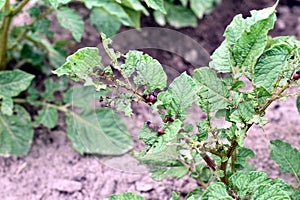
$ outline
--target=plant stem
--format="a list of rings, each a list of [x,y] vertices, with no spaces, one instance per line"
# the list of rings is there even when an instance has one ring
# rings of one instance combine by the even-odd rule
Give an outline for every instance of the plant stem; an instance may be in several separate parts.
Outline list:
[[[56,9],[53,8],[49,8],[46,10],[33,21],[28,25],[26,27],[18,36],[13,43],[8,49],[10,50],[14,50],[15,46],[16,48],[17,46],[27,35],[27,34],[31,29],[36,21],[38,21],[44,18]],[[30,41],[34,43],[35,43],[36,45],[41,45],[42,44],[36,44],[36,41]],[[45,45],[44,47],[43,45],[42,48],[46,49]],[[32,38],[26,38],[29,40]]]
[[[2,11],[8,15],[6,15],[4,16],[0,30],[0,71],[4,70],[6,69],[7,61],[8,63],[7,53],[8,35],[9,29],[11,22],[12,17],[8,14],[10,11],[10,0],[6,0],[4,7],[3,6]]]
[[[224,184],[228,185],[229,184],[228,180],[228,176],[226,172],[227,168],[228,161],[229,159],[233,154],[235,152],[238,145],[238,143],[236,140],[236,138],[233,138],[232,141],[231,145],[227,151],[226,153],[228,160],[225,160],[227,161],[221,163],[220,169],[224,171],[224,177],[221,178],[221,180]],[[260,116],[271,104],[271,103],[280,98],[282,93],[291,86],[290,85],[288,82],[286,85],[285,85],[280,89],[272,94],[272,95],[257,112],[256,114]],[[254,123],[250,123],[252,124],[245,124],[245,126],[244,130],[247,134],[247,132],[251,127]],[[235,165],[234,164],[235,159],[232,159],[232,161],[231,165]]]
[[[2,10],[5,14],[3,18],[3,21],[0,30],[0,71],[5,70],[8,62],[7,50],[8,40],[8,35],[11,22],[13,17],[16,15],[20,12],[21,12],[24,7],[30,0],[25,0],[21,1],[15,9],[11,10],[10,5],[10,0],[6,0],[5,4]]]
[[[70,112],[67,108],[69,105],[70,104],[67,104],[63,106],[59,106],[49,103],[42,101],[34,101],[31,103],[34,103],[36,105],[41,105],[51,107],[56,109],[57,110],[65,113]],[[28,104],[31,102],[27,101],[29,100],[23,99],[15,98],[17,99],[13,99],[14,104],[15,103],[22,104]]]
[[[13,9],[10,16],[12,17],[18,14],[23,8],[30,0],[22,0],[14,10]]]

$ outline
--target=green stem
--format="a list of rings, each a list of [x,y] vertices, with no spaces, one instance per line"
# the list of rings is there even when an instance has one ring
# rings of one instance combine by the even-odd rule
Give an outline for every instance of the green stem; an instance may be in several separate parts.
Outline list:
[[[15,9],[13,9],[10,15],[12,17],[18,14],[30,0],[25,0],[21,1]]]
[[[7,14],[3,18],[2,24],[0,30],[0,71],[5,70],[8,61],[7,54],[8,35],[8,34],[12,18],[8,13],[10,12],[10,0],[6,0],[4,7],[2,9],[3,12]]]
[[[35,101],[31,102],[30,103],[34,103],[36,105],[43,105],[54,108],[59,111],[66,113],[71,112],[66,108],[70,105],[68,104],[63,105],[65,106],[59,106],[49,103],[42,101]],[[12,100],[14,101],[12,102],[19,104],[29,104],[29,103],[29,101],[25,99],[21,99],[17,98]]]
[[[49,8],[46,10],[32,22],[28,25],[26,27],[18,36],[11,46],[7,49],[12,50],[14,50],[21,41],[25,38],[26,38],[28,32],[31,30],[35,22],[40,20],[44,18],[55,10],[54,8]],[[31,42],[35,43],[36,45],[40,45],[41,44],[36,44],[36,43],[36,41],[31,41]],[[44,49],[46,49],[46,47],[44,46],[41,47]],[[29,41],[31,40],[29,39],[32,39],[27,37],[27,38]]]
[[[17,7],[12,10],[9,9],[11,9],[10,4],[10,0],[6,0],[5,4],[2,10],[5,14],[4,18],[3,16],[3,21],[0,30],[0,71],[5,70],[7,66],[8,60],[7,52],[8,40],[9,31],[12,19],[12,18],[20,12],[21,12],[24,7],[30,0],[24,0],[19,3]]]
[[[221,178],[221,181],[227,185],[229,184],[228,179],[228,174],[226,173],[227,169],[228,160],[233,154],[235,152],[238,145],[238,143],[236,140],[236,138],[233,138],[232,141],[231,145],[227,151],[226,154],[228,159],[226,161],[221,163],[220,169],[224,171],[224,177]],[[287,89],[290,87],[290,83],[288,83],[285,85],[280,89],[272,94],[272,95],[257,112],[256,114],[260,116],[261,114],[265,112],[265,111],[271,104],[271,103],[280,98],[282,93]],[[250,124],[245,124],[245,132],[247,132],[251,127],[254,123]],[[234,159],[231,161],[233,162],[232,165],[234,165]]]

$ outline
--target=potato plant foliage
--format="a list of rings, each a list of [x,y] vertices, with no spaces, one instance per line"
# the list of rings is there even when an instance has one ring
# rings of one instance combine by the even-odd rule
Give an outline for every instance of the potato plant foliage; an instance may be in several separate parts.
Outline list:
[[[52,68],[57,68],[63,64],[67,55],[65,47],[81,41],[85,27],[88,22],[95,27],[98,31],[110,36],[114,35],[122,25],[129,27],[140,28],[140,19],[142,14],[149,16],[151,10],[156,11],[155,17],[178,27],[196,25],[196,19],[209,12],[219,2],[215,0],[206,1],[200,0],[182,0],[178,6],[173,0],[148,0],[144,1],[134,0],[83,0],[79,1],[65,0],[50,0],[38,1],[22,0],[18,1],[6,0],[0,0],[0,126],[0,155],[26,155],[30,149],[33,137],[33,129],[41,125],[51,129],[57,125],[59,111],[66,114],[67,129],[68,135],[72,142],[72,148],[81,153],[91,153],[107,155],[117,155],[122,154],[132,148],[132,140],[124,124],[112,110],[104,108],[93,110],[86,104],[86,100],[98,99],[108,93],[109,89],[96,92],[92,86],[83,88],[75,87],[68,90],[68,79],[55,79],[50,77]],[[54,17],[61,27],[72,36],[73,41],[54,37],[55,32],[50,27]],[[41,73],[49,77],[43,83],[44,88],[39,87],[33,74],[28,73],[23,70],[36,74]],[[84,20],[77,8],[90,10],[88,20]],[[115,119],[116,123],[112,125],[109,121],[98,120],[104,116]],[[88,49],[85,53],[93,58],[97,58],[97,52]],[[13,23],[24,19],[19,14],[28,16],[23,23]],[[127,102],[128,95],[126,94],[118,101]],[[100,59],[94,59],[91,64],[99,65]],[[119,109],[131,109],[130,107],[119,104]],[[163,80],[153,80],[153,87],[158,87],[156,83]],[[28,108],[34,108],[32,113],[27,112]],[[54,95],[62,92],[66,93],[63,95]],[[142,82],[144,78],[140,78],[137,82]],[[81,98],[80,92],[86,99]],[[79,111],[74,112],[73,107]],[[84,75],[78,78],[88,77]],[[93,82],[91,78],[87,81]],[[89,69],[88,64],[85,68]],[[204,9],[196,9],[200,7]],[[80,132],[75,131],[80,129]]]
[[[57,67],[63,64],[66,54],[63,46],[70,45],[70,41],[61,39],[53,41],[54,33],[50,28],[51,22],[49,18],[55,16],[60,26],[70,32],[75,42],[80,42],[82,38],[87,20],[84,20],[77,10],[84,7],[90,11],[89,16],[89,23],[95,27],[100,32],[104,33],[108,36],[114,36],[122,25],[129,27],[140,28],[140,21],[142,13],[148,17],[153,9],[156,22],[161,25],[168,23],[177,28],[189,26],[196,27],[197,23],[197,18],[202,18],[204,14],[208,14],[221,0],[181,0],[179,5],[175,5],[174,0],[148,0],[144,1],[136,0],[103,0],[99,1],[93,0],[83,0],[79,1],[69,0],[56,0],[34,1],[24,0],[14,3],[10,0],[0,0],[0,70],[5,70],[8,62],[12,60],[18,60],[17,67],[18,68],[27,63],[29,63],[45,73],[50,74],[50,67]],[[29,20],[20,25],[16,25],[12,23],[14,18],[21,13],[25,13],[31,16]]]
[[[154,9],[154,18],[161,25],[168,23],[176,27],[196,26],[196,16],[200,18],[214,7],[219,1],[181,0],[178,6],[174,0],[146,0],[142,2],[135,0],[87,0],[76,2],[91,10],[90,21],[102,35],[102,40],[104,48],[111,59],[109,67],[103,65],[97,48],[89,47],[80,49],[65,60],[66,53],[63,47],[68,43],[60,39],[54,45],[50,42],[54,33],[49,29],[50,25],[49,15],[54,13],[60,25],[70,31],[75,41],[80,41],[83,35],[84,23],[83,19],[73,7],[72,0],[53,0],[39,1],[27,10],[33,21],[23,26],[12,26],[12,19],[22,11],[30,0],[21,0],[14,5],[8,0],[0,0],[0,101],[1,105],[0,118],[0,156],[27,155],[32,142],[34,127],[42,125],[50,129],[54,128],[58,121],[58,111],[66,115],[67,133],[74,149],[82,154],[120,155],[131,150],[133,142],[125,124],[116,112],[122,112],[127,116],[134,116],[133,102],[144,102],[161,116],[162,122],[159,126],[147,121],[140,130],[139,138],[148,146],[139,152],[133,150],[133,155],[142,163],[149,165],[153,178],[159,181],[169,176],[180,178],[187,175],[197,180],[200,185],[187,195],[187,199],[300,199],[300,152],[284,141],[274,139],[269,145],[271,151],[270,158],[276,161],[283,173],[293,173],[298,186],[292,186],[280,179],[272,180],[265,173],[257,171],[247,163],[247,157],[254,157],[254,151],[244,147],[244,140],[250,127],[254,124],[265,125],[268,121],[264,117],[265,111],[272,102],[294,94],[288,94],[285,90],[300,85],[297,76],[299,68],[299,52],[300,42],[293,37],[284,36],[272,38],[267,34],[274,26],[276,19],[275,11],[276,6],[257,11],[251,11],[251,16],[245,19],[238,14],[224,31],[225,40],[214,52],[209,66],[202,66],[194,71],[193,75],[183,73],[167,85],[167,75],[159,62],[143,52],[132,50],[123,55],[110,47],[111,41],[104,35],[113,36],[121,25],[139,28],[139,19],[141,14],[150,14],[145,6]],[[35,76],[19,69],[25,64],[29,64],[49,76],[51,67],[62,66],[52,72],[60,76],[66,75],[73,80],[85,84],[68,89],[69,80],[65,77],[50,77],[44,80],[44,86],[42,90],[34,81]],[[187,123],[188,109],[197,105],[206,115],[205,119],[197,121]],[[118,195],[112,195],[109,199],[145,199],[141,196],[129,192]],[[223,118],[231,125],[227,128],[215,127],[211,121],[219,116]],[[96,101],[104,102],[108,107],[90,107]],[[36,107],[37,112],[34,116],[26,110],[27,106]],[[12,70],[6,70],[10,61],[17,61]],[[241,90],[247,82],[252,86],[248,91]],[[173,192],[171,199],[180,199],[180,194]],[[296,103],[300,111],[300,97]]]
[[[110,66],[105,66],[100,63],[101,58],[98,54],[98,49],[89,47],[83,48],[67,58],[67,62],[62,66],[53,72],[59,76],[66,75],[77,81],[83,81],[85,86],[93,86],[98,92],[109,88],[119,95],[115,98],[108,98],[110,94],[101,98],[110,99],[110,106],[130,117],[134,114],[130,104],[135,101],[142,101],[149,105],[154,111],[159,113],[163,122],[158,130],[150,121],[141,126],[139,138],[147,144],[147,148],[138,152],[134,150],[133,155],[142,163],[149,165],[154,179],[159,181],[169,176],[180,178],[188,174],[191,178],[195,178],[201,186],[187,195],[186,199],[299,199],[300,151],[294,148],[289,144],[280,140],[273,140],[269,145],[271,152],[270,157],[277,162],[283,173],[293,173],[298,186],[294,187],[279,179],[270,179],[267,174],[256,170],[246,162],[248,157],[254,157],[254,152],[250,149],[244,147],[244,140],[247,136],[247,132],[254,123],[263,126],[269,121],[264,116],[267,107],[274,101],[294,94],[286,94],[286,90],[293,87],[298,87],[298,81],[293,78],[295,73],[299,70],[299,52],[300,42],[293,37],[284,36],[273,38],[267,34],[274,26],[276,19],[275,11],[277,4],[271,7],[259,11],[255,10],[251,11],[251,17],[245,18],[237,14],[224,32],[225,39],[212,55],[210,66],[201,67],[195,70],[191,76],[184,72],[176,78],[167,87],[167,76],[159,62],[141,51],[129,51],[125,56],[109,47],[111,40],[102,35],[102,39],[104,48],[112,60]],[[205,119],[188,124],[185,120],[189,114],[186,110],[193,106],[199,106],[206,115]],[[212,118],[222,117],[231,125],[226,128],[212,126]],[[143,199],[143,197],[128,193],[117,195],[112,195],[110,199]],[[241,90],[247,82],[251,85],[248,91]],[[173,192],[172,199],[180,199],[178,193]],[[118,60],[124,58],[124,63]],[[158,90],[158,94],[151,93]],[[151,101],[150,95],[154,96]]]

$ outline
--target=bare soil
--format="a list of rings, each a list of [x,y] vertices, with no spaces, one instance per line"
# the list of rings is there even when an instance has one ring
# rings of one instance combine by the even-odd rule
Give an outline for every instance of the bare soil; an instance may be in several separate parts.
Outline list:
[[[60,200],[86,200],[103,199],[114,193],[119,193],[128,191],[138,193],[149,199],[170,199],[172,191],[178,191],[185,194],[197,187],[197,183],[192,179],[186,177],[180,180],[169,178],[161,182],[154,182],[145,169],[138,166],[134,161],[130,162],[130,156],[124,156],[113,159],[105,157],[97,157],[89,155],[82,156],[70,148],[70,142],[66,136],[66,126],[64,122],[64,116],[60,116],[59,124],[55,129],[51,130],[41,127],[36,129],[32,149],[27,157],[18,157],[0,158],[0,199],[7,200],[36,200],[40,199],[47,200],[55,199]],[[292,175],[281,174],[277,165],[269,157],[268,145],[270,140],[278,138],[289,142],[300,150],[300,125],[299,121],[300,117],[296,107],[295,97],[291,97],[285,102],[278,101],[268,108],[266,116],[271,120],[263,130],[258,127],[251,127],[244,144],[255,151],[256,157],[249,162],[258,169],[266,172],[273,178],[280,177],[293,185]],[[245,1],[237,0],[225,0],[209,15],[205,16],[203,20],[199,20],[199,25],[196,29],[186,28],[177,30],[191,37],[200,44],[211,54],[223,39],[222,33],[235,14],[241,13],[245,16],[249,16],[249,11],[253,9],[260,9],[272,5],[274,1],[262,0]],[[275,26],[275,30],[270,33],[274,36],[285,35],[294,35],[300,40],[300,5],[291,6],[289,1],[282,1],[278,8],[278,20]],[[187,71],[191,73],[191,68],[197,68],[180,56],[159,50],[149,49],[145,51],[166,65],[174,67],[178,72]],[[145,121],[155,118],[146,107],[139,107],[137,114],[131,119],[127,119],[128,128],[135,139],[135,145],[138,149],[142,144],[137,142],[138,131]],[[79,44],[70,49],[70,53],[80,47],[89,46],[96,46],[99,42],[98,33],[91,27],[87,27],[84,40]],[[142,19],[142,27],[156,26],[151,17]],[[85,10],[80,13],[85,16]],[[200,114],[194,113],[195,117]],[[128,30],[124,28],[122,31]]]

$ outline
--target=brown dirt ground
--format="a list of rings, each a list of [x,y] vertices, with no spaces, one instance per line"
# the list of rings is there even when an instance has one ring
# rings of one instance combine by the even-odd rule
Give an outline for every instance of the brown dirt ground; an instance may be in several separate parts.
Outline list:
[[[118,160],[107,160],[107,158],[91,156],[82,156],[71,149],[69,140],[66,138],[64,117],[60,116],[59,126],[52,130],[41,128],[36,129],[33,146],[28,156],[24,157],[18,157],[0,158],[0,199],[7,200],[30,200],[43,199],[47,200],[54,199],[90,200],[107,198],[110,194],[131,191],[142,195],[148,199],[169,199],[173,190],[186,194],[198,185],[195,181],[186,177],[180,180],[176,180],[169,178],[161,182],[154,182],[142,168],[140,173],[133,173],[136,169],[134,163],[127,166],[127,157],[122,157]],[[270,139],[280,138],[287,141],[300,150],[299,136],[300,132],[299,115],[295,103],[295,97],[291,97],[285,102],[278,101],[268,108],[267,115],[271,122],[262,130],[257,127],[252,127],[245,142],[246,147],[252,148],[256,152],[256,157],[250,161],[257,169],[267,172],[273,178],[278,176],[293,184],[290,175],[281,174],[278,167],[269,157],[269,151],[267,147]],[[199,25],[196,29],[188,28],[178,30],[188,35],[198,42],[210,53],[220,44],[223,39],[222,34],[226,26],[235,14],[242,13],[246,17],[251,9],[258,9],[272,5],[273,1],[263,0],[244,1],[238,0],[225,0],[209,15],[199,21]],[[288,6],[289,1],[282,1],[278,8],[278,19],[275,30],[270,33],[274,36],[281,35],[295,35],[300,39],[300,6]],[[175,67],[178,71],[189,71],[193,66],[181,57],[159,50],[147,50],[147,52],[164,64]],[[127,120],[128,128],[137,142],[138,130],[146,120],[153,118],[147,108],[139,108],[137,115],[132,119]],[[98,36],[93,28],[87,26],[84,40],[78,45],[73,47],[72,51],[84,46],[94,46],[98,44]],[[142,27],[156,26],[151,18],[143,18]],[[118,169],[117,163],[125,160],[125,170],[113,169],[111,165]],[[115,164],[104,165],[104,162],[115,162]],[[136,143],[137,148],[142,144]],[[82,15],[86,15],[83,10]],[[57,33],[62,35],[65,33]]]

